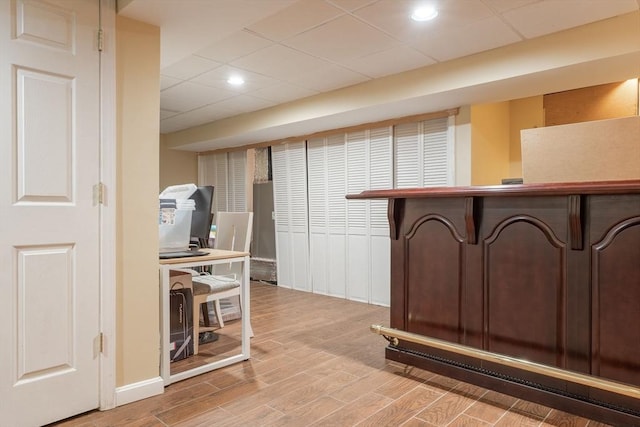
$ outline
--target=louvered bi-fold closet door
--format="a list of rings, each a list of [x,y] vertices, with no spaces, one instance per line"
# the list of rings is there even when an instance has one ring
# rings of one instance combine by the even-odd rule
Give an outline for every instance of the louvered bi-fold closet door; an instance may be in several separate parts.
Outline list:
[[[377,305],[390,306],[390,251],[389,226],[387,214],[388,200],[375,199],[366,201],[369,205],[370,260],[370,283],[369,302]],[[393,188],[393,162],[392,127],[385,127],[371,130],[369,134],[369,189],[373,190]]]
[[[311,281],[313,292],[323,294],[341,297],[346,297],[346,175],[346,168],[344,134],[309,140],[307,145],[308,173],[310,260]]]
[[[223,153],[199,156],[198,161],[198,185],[210,185],[214,186],[214,197],[212,207],[212,212],[246,212],[248,204],[247,202],[246,179],[246,151],[236,151],[238,152]]]
[[[449,126],[449,118],[440,118],[422,122],[422,171],[421,175],[422,179],[422,185],[426,187],[453,185],[453,164],[452,160],[453,156],[450,132],[455,126]]]
[[[328,256],[329,248],[327,236],[328,212],[327,196],[328,176],[326,168],[326,138],[318,138],[307,141],[307,164],[308,186],[309,224],[310,259],[310,277],[313,293],[328,294]]]
[[[278,145],[272,147],[272,156],[274,199],[276,226],[276,249],[278,285],[283,287],[311,291],[309,276],[309,244],[307,210],[307,166],[305,141]]]
[[[246,151],[235,151],[228,153],[228,182],[227,205],[227,211],[232,212],[245,212],[247,209],[246,173]]]
[[[366,200],[349,200],[347,207],[347,299],[368,302],[368,292],[370,273],[368,234],[368,208]],[[347,133],[346,143],[347,153],[347,194],[353,194],[360,193],[368,188],[368,161],[366,131]]]
[[[376,189],[391,188],[393,183],[392,164],[392,134],[390,127],[338,135],[308,140],[308,175],[310,250],[310,264],[313,292],[383,305],[389,305],[389,248],[386,200],[346,200],[346,194],[358,193],[371,188]]]
[[[453,152],[450,133],[454,126],[449,126],[449,119],[445,117],[421,122],[408,123],[396,126],[394,131],[395,167],[395,188],[403,188],[442,186],[453,185]]]
[[[349,200],[347,207],[347,251],[348,255],[347,272],[347,299],[383,305],[389,305],[389,279],[390,249],[387,216],[387,200]],[[347,137],[347,194],[354,194],[370,189],[391,189],[393,183],[392,164],[392,133],[390,127],[349,133]]]
[[[347,212],[347,201],[345,197],[347,193],[346,158],[345,136],[341,134],[327,137],[327,158],[325,163],[328,176],[328,192],[327,196],[328,212],[327,237],[328,243],[328,282],[327,287],[329,295],[341,297],[346,297],[347,281],[347,258],[346,254],[347,246],[346,232]]]
[[[212,209],[214,213],[221,211],[228,211],[228,203],[227,199],[228,189],[228,162],[226,153],[222,153],[220,154],[215,154],[213,162],[215,179],[214,184],[214,197]]]

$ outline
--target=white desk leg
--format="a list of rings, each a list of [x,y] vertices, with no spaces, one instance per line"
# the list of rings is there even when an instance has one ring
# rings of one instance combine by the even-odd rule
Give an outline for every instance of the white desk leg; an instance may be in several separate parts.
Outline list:
[[[249,279],[250,273],[249,269],[250,257],[245,255],[243,263],[241,288],[242,310],[242,353],[248,360],[250,357],[250,338],[253,337],[253,333],[250,321],[250,286]]]
[[[169,356],[170,352],[169,347],[170,339],[169,292],[169,286],[170,280],[169,273],[170,269],[169,266],[161,266],[160,269],[160,351],[160,374],[164,381],[165,386],[170,385],[170,365]]]

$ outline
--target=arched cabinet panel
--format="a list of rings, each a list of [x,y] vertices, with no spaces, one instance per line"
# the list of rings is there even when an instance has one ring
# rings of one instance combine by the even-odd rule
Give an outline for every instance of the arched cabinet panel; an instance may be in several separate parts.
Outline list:
[[[640,384],[640,328],[637,323],[640,319],[640,238],[640,216],[615,224],[603,239],[592,246],[592,341],[593,345],[592,374],[620,381]]]
[[[416,333],[429,335],[441,339],[461,342],[463,331],[461,306],[462,296],[464,253],[463,238],[448,219],[440,215],[427,215],[419,220],[405,236],[407,267],[406,283],[407,295],[407,306],[406,311],[408,330]]]
[[[547,225],[536,218],[522,215],[506,219],[484,242],[484,267],[485,323],[484,350],[511,355],[532,361],[560,367],[564,366],[565,283],[566,279],[565,246]]]

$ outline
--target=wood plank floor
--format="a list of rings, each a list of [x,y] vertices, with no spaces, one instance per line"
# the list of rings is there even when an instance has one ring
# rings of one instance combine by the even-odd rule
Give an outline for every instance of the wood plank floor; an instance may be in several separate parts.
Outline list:
[[[172,384],[167,387],[164,394],[103,412],[95,411],[56,424],[65,427],[132,426],[136,427],[175,426],[186,427],[209,426],[467,426],[559,426],[593,427],[606,425],[434,374],[417,368],[409,369],[384,359],[385,339],[369,332],[369,324],[388,325],[389,312],[386,308],[280,288],[272,285],[251,282],[251,317],[255,337],[251,340],[251,360]],[[215,357],[238,340],[239,321],[226,323],[219,341],[202,346],[203,357]],[[179,370],[201,363],[196,357],[175,363],[172,369]]]

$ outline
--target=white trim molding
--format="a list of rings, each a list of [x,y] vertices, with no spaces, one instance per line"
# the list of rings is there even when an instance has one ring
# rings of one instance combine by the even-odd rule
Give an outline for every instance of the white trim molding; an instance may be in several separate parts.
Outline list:
[[[116,388],[115,394],[116,398],[115,400],[116,406],[120,406],[164,393],[164,381],[161,376]]]
[[[102,204],[100,208],[100,328],[102,335],[102,352],[100,356],[100,372],[99,409],[104,410],[114,408],[116,404],[116,252],[115,244],[116,226],[116,103],[115,39],[116,0],[100,0],[100,24],[103,34],[103,48],[100,57],[100,180],[104,191]]]

